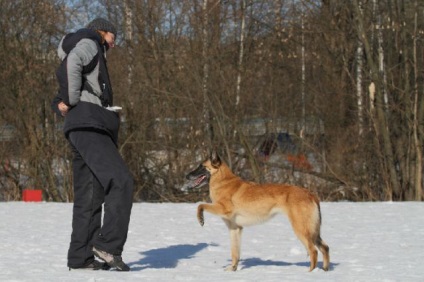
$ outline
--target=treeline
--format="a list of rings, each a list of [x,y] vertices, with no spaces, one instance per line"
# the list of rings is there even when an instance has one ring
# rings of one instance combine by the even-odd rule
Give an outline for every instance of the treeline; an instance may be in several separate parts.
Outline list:
[[[424,50],[424,2],[417,0],[321,0],[246,0],[225,1],[213,0],[161,1],[111,0],[105,1],[65,0],[15,1],[0,0],[0,60],[2,64],[0,71],[0,166],[0,200],[19,200],[23,189],[30,187],[43,189],[45,199],[51,201],[72,201],[72,156],[61,131],[63,119],[54,115],[49,105],[57,90],[55,71],[59,63],[55,50],[62,36],[81,27],[97,16],[109,18],[119,29],[117,46],[108,53],[108,64],[114,89],[116,105],[123,106],[120,149],[136,179],[135,201],[196,201],[207,197],[207,190],[184,191],[184,174],[204,159],[211,148],[217,149],[237,174],[254,181],[284,181],[311,188],[324,200],[423,200],[424,90],[423,68]]]

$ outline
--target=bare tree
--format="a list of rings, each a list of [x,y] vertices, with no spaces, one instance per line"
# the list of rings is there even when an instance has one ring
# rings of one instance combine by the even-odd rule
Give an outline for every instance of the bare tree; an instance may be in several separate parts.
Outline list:
[[[198,0],[185,1],[77,0],[71,1],[46,0],[42,1],[0,1],[0,26],[2,30],[0,57],[6,63],[0,70],[0,92],[3,101],[0,113],[0,186],[0,193],[4,199],[19,199],[22,188],[31,187],[43,188],[45,200],[72,201],[72,183],[69,148],[61,130],[63,118],[54,116],[49,104],[57,89],[54,73],[59,61],[54,53],[62,36],[83,26],[95,16],[108,17],[118,28],[117,47],[107,54],[116,105],[123,106],[119,149],[136,178],[135,200],[160,201],[194,201],[207,196],[207,190],[183,191],[184,173],[205,157],[209,149],[215,146],[237,174],[254,181],[284,181],[309,187],[326,200],[419,200],[423,198],[422,184],[422,147],[424,140],[423,18],[419,16],[424,9],[421,1],[387,0],[360,1],[312,0],[291,1],[279,0],[238,1]]]
[[[419,10],[418,1],[416,0],[414,4],[415,11],[414,16],[414,27],[413,42],[414,82],[414,90],[413,123],[413,139],[415,154],[415,168],[414,172],[415,176],[414,182],[415,190],[415,200],[419,201],[423,200],[423,187],[422,174],[423,170],[422,145],[423,144],[420,140],[420,135],[422,135],[422,131],[420,132],[420,115],[422,118],[422,114],[418,113],[420,108],[422,112],[423,107],[421,106],[423,102],[422,95],[423,97],[422,86],[420,91],[419,81],[420,71],[418,65],[418,43],[417,43],[419,34],[418,27],[418,12]]]

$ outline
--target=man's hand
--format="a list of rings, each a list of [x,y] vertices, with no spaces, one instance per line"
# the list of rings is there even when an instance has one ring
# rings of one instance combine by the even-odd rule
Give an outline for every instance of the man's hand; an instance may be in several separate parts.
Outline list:
[[[67,113],[70,107],[65,104],[64,102],[60,102],[58,105],[58,108],[61,113],[62,116],[66,116]]]

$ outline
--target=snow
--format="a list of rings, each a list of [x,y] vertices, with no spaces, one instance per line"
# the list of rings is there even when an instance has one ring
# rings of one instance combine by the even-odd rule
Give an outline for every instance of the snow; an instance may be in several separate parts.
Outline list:
[[[321,208],[323,216],[322,237],[330,246],[331,270],[326,272],[319,268],[308,273],[309,259],[304,248],[296,238],[286,218],[281,215],[264,224],[246,228],[243,233],[241,261],[237,272],[225,272],[224,268],[230,264],[229,235],[223,222],[217,217],[205,212],[205,226],[201,227],[196,220],[196,204],[166,204],[135,203],[133,207],[129,235],[122,258],[131,266],[131,272],[75,270],[69,271],[66,265],[66,260],[71,228],[72,203],[48,203],[0,202],[0,281],[194,281],[198,282],[225,281],[415,281],[424,281],[424,203],[414,202],[353,203],[349,202],[322,203]],[[321,268],[322,258],[320,253],[318,262]]]

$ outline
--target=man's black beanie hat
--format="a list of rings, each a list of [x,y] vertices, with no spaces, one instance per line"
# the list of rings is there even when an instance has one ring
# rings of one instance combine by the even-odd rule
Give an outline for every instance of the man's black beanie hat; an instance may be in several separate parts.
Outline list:
[[[103,18],[97,18],[88,23],[86,27],[89,29],[96,30],[100,30],[113,33],[115,36],[116,38],[117,36],[117,31],[115,27],[112,23],[107,20]]]

